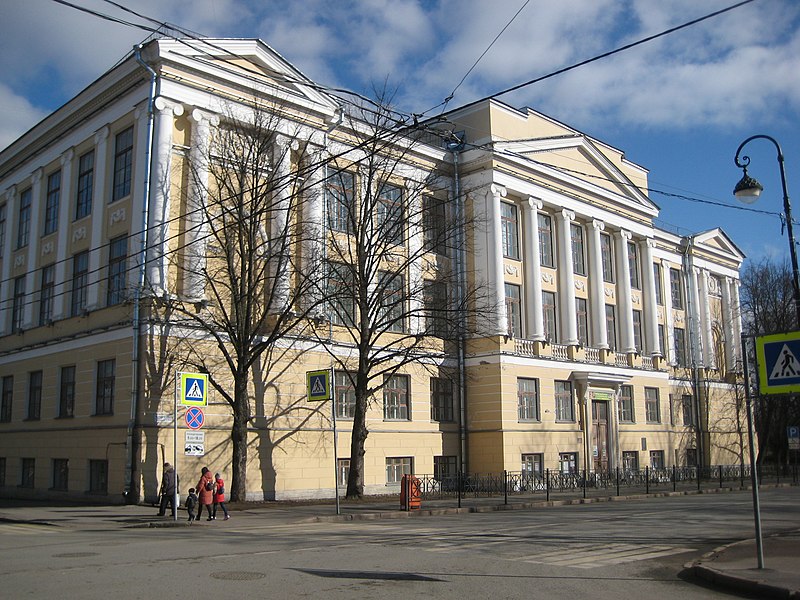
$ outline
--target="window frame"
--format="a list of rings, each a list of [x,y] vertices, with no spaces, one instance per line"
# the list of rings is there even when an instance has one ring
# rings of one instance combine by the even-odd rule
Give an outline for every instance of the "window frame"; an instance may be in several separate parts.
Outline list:
[[[638,245],[633,241],[628,241],[627,244],[631,289],[641,290],[641,272],[640,267],[641,263]]]
[[[123,303],[127,297],[127,269],[128,247],[128,234],[113,238],[109,242],[107,289],[107,306],[113,306]]]
[[[339,170],[328,180],[327,191],[327,208],[328,226],[330,230],[348,234],[353,233],[352,221],[354,216],[356,195],[355,174],[346,170]]]
[[[556,422],[575,422],[575,408],[573,386],[570,381],[562,380],[554,380],[554,391],[555,413]]]
[[[618,345],[617,323],[616,314],[616,305],[610,304],[605,304],[605,324],[607,341],[608,347],[610,351],[616,352]]]
[[[11,331],[15,333],[23,330],[26,299],[26,276],[22,276],[14,278],[14,284],[12,305],[11,318]]]
[[[644,354],[644,346],[642,322],[643,316],[642,311],[637,309],[632,309],[631,311],[632,315],[634,346],[636,350],[639,354]]]
[[[76,221],[90,215],[92,211],[94,174],[94,157],[95,151],[92,149],[80,156],[78,163],[78,172],[76,192],[76,196],[75,219]]]
[[[557,301],[556,294],[553,292],[542,290],[542,302],[543,322],[545,339],[551,343],[557,343],[558,339],[558,322]]]
[[[501,220],[501,244],[504,258],[515,260],[520,260],[519,245],[518,211],[516,205],[508,202],[501,202],[500,218]]]
[[[514,338],[521,338],[523,334],[522,325],[521,286],[509,283],[504,283],[505,303],[507,322],[507,331],[508,335]]]
[[[624,384],[620,386],[618,398],[618,419],[620,423],[632,424],[635,423],[635,410],[634,389],[632,385]]]
[[[454,421],[454,388],[452,380],[446,377],[431,377],[429,382],[430,390],[431,422],[449,423]]]
[[[589,345],[588,301],[584,298],[576,297],[575,302],[576,321],[578,341],[581,346],[586,347]]]
[[[28,373],[27,415],[25,419],[29,421],[41,419],[42,393],[43,387],[43,370],[36,370]]]
[[[675,365],[681,367],[688,367],[688,353],[686,345],[686,330],[683,328],[673,327],[673,337],[675,352]]]
[[[346,371],[336,369],[334,375],[334,391],[336,402],[336,418],[342,420],[353,420],[355,415],[356,405],[355,388],[352,377],[353,373]]]
[[[94,416],[109,416],[114,414],[114,402],[116,370],[116,359],[97,360],[96,371],[95,405]]]
[[[685,303],[684,305],[683,283],[680,270],[675,268],[670,268],[670,289],[672,308],[676,310],[684,310]]]
[[[660,393],[659,388],[649,387],[644,387],[645,401],[645,415],[646,423],[651,424],[662,424],[662,419],[660,401]]]
[[[607,283],[614,283],[615,279],[614,266],[614,261],[613,242],[610,233],[600,232],[600,246],[603,281]]]
[[[383,398],[383,421],[411,421],[410,379],[409,375],[396,373],[394,375],[384,375],[384,385],[382,386]]]
[[[60,372],[59,385],[59,409],[58,418],[70,418],[74,417],[75,401],[76,369],[75,365],[61,366]]]
[[[2,258],[4,251],[6,235],[7,217],[7,204],[3,203],[4,204],[0,204],[0,258]]]
[[[51,489],[55,491],[68,491],[69,487],[69,458],[53,458],[51,463],[52,465],[52,484]]]
[[[407,312],[406,308],[407,296],[405,275],[396,271],[378,271],[379,285],[380,319],[384,321],[382,328],[386,331],[397,333],[405,333]]]
[[[39,326],[47,325],[52,322],[53,316],[55,281],[55,264],[46,265],[41,268],[40,285],[39,314]]]
[[[20,462],[20,482],[19,487],[31,489],[35,487],[35,475],[36,459],[32,457],[21,457]]]
[[[423,209],[423,243],[426,251],[438,254],[444,256],[448,256],[448,229],[449,225],[447,219],[447,204],[445,200],[431,194],[425,194],[422,199]]]
[[[11,422],[13,412],[13,399],[14,375],[7,375],[2,377],[0,384],[0,422],[7,423]]]
[[[399,485],[402,481],[402,475],[409,475],[413,473],[413,456],[402,456],[400,457],[386,457],[385,461],[386,471],[386,485]]]
[[[18,250],[28,246],[30,239],[30,232],[32,204],[32,189],[30,187],[20,193],[20,202],[18,211],[18,215],[16,249]]]
[[[578,275],[585,276],[586,272],[585,247],[585,241],[584,228],[580,223],[570,222],[570,244],[572,256],[573,268],[573,273]]]
[[[60,195],[62,175],[61,169],[47,176],[47,187],[45,207],[45,215],[43,231],[43,235],[46,236],[56,232],[58,228],[59,213]]]
[[[661,264],[657,262],[653,262],[653,273],[655,285],[655,295],[656,305],[660,306],[664,306],[664,295],[662,269]]]
[[[539,378],[517,377],[517,406],[518,422],[541,422],[540,397],[540,393]]]
[[[113,171],[112,196],[109,203],[115,202],[127,197],[131,194],[133,162],[134,132],[133,125],[116,134],[115,139],[115,149]]]
[[[387,182],[383,182],[377,192],[376,205],[376,223],[378,229],[384,229],[384,238],[388,244],[400,246],[405,243],[405,214],[403,189],[398,185]]]
[[[88,468],[89,472],[87,492],[91,494],[108,494],[108,460],[89,459],[88,464]]]
[[[354,294],[355,280],[353,270],[344,263],[328,262],[328,292],[330,300],[329,305],[329,317],[332,324],[341,326],[350,327],[355,324],[356,314],[356,300]]]
[[[89,250],[74,254],[72,262],[72,284],[70,298],[71,316],[80,316],[86,309],[87,303],[88,283],[89,261]]]
[[[537,212],[537,221],[539,246],[540,266],[551,268],[555,267],[554,258],[554,253],[552,217],[545,213]]]

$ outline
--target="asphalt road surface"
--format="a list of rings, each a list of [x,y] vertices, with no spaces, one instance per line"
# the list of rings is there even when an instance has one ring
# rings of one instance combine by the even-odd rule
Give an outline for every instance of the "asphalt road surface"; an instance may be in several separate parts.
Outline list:
[[[198,598],[219,600],[305,598],[323,599],[464,598],[588,598],[600,600],[731,598],[727,593],[684,579],[683,564],[720,545],[753,536],[752,496],[746,492],[615,502],[529,510],[391,520],[293,524],[272,522],[260,525],[252,519],[179,528],[79,530],[18,523],[0,523],[0,574],[4,599],[33,598],[127,599]],[[769,489],[762,492],[762,523],[765,534],[800,528],[800,488]]]

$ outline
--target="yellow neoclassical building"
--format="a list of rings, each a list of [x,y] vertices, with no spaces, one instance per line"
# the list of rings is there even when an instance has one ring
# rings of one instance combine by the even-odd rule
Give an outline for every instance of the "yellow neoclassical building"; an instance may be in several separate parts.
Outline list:
[[[626,160],[622,152],[533,110],[487,101],[447,112],[442,118],[393,142],[405,148],[391,181],[398,198],[418,190],[440,198],[443,211],[460,210],[471,217],[458,253],[410,260],[400,280],[406,289],[442,264],[460,270],[462,288],[483,290],[471,298],[461,345],[432,342],[427,353],[388,378],[368,408],[363,489],[369,494],[395,493],[403,473],[431,474],[566,471],[740,463],[742,402],[735,382],[740,363],[739,269],[744,256],[719,229],[681,237],[654,227],[659,208],[647,197],[647,170]],[[338,192],[328,172],[345,169],[355,198],[370,175],[359,167],[358,122],[342,120],[346,103],[309,80],[266,44],[257,40],[179,41],[163,38],[144,45],[0,153],[0,495],[152,500],[158,493],[162,464],[175,456],[183,493],[203,466],[230,475],[232,408],[211,388],[201,430],[188,427],[184,407],[175,408],[177,371],[189,370],[188,355],[216,356],[216,341],[159,310],[170,298],[206,310],[210,293],[199,274],[219,256],[204,235],[195,207],[215,167],[202,161],[225,122],[252,119],[253,105],[280,106],[271,172],[284,181],[299,178],[306,202],[288,220],[314,228],[315,237],[297,245],[296,273],[311,269],[314,251],[348,237],[348,230],[332,216]],[[353,413],[351,383],[338,372],[334,375],[337,435],[333,431],[331,404],[308,402],[305,375],[353,352],[340,318],[322,305],[310,329],[281,339],[279,367],[267,378],[254,369],[251,414],[247,427],[247,499],[331,498],[346,482]],[[397,243],[406,258],[424,244],[425,230],[408,220]],[[297,175],[310,156],[329,158],[305,178]],[[295,277],[287,276],[276,297],[290,301]],[[427,300],[410,295],[407,302],[422,307]]]

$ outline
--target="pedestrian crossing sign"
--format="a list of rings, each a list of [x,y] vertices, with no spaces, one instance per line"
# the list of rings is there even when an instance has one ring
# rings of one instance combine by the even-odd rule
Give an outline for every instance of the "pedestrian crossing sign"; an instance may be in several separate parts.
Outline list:
[[[759,391],[763,394],[782,394],[796,392],[800,392],[800,331],[791,333],[756,337],[756,350],[759,373]]]
[[[307,397],[309,401],[322,401],[331,399],[331,370],[326,369],[324,370],[310,371],[306,373],[307,383]]]
[[[208,384],[208,375],[200,373],[179,373],[179,385],[180,401],[181,405],[190,406],[207,406]]]

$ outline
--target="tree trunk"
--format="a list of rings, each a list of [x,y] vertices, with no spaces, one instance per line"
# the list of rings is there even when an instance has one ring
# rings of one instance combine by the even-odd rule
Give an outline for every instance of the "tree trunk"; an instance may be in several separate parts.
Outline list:
[[[246,493],[248,445],[247,443],[249,419],[249,399],[247,393],[247,384],[245,378],[244,382],[239,381],[235,383],[236,388],[234,394],[235,403],[234,408],[233,423],[231,432],[232,448],[232,481],[230,501],[238,502],[246,500]]]
[[[367,407],[366,388],[362,392],[357,385],[356,394],[356,405],[353,422],[353,428],[351,437],[350,464],[347,484],[346,499],[361,499],[364,494],[364,466],[365,444],[368,434],[368,430],[366,426],[366,411]]]

